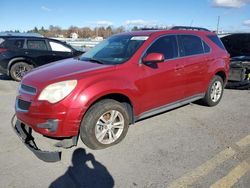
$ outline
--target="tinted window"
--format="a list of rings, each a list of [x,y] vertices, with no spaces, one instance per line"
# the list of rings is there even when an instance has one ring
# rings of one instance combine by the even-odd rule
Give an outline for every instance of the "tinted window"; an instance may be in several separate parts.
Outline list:
[[[49,43],[51,47],[52,51],[67,52],[71,52],[71,49],[61,44],[56,42],[50,41]]]
[[[28,40],[27,43],[27,47],[28,49],[41,50],[48,50],[47,47],[47,46],[44,40]]]
[[[150,46],[146,53],[148,54],[151,53],[162,53],[164,55],[165,59],[172,59],[178,57],[178,49],[177,45],[176,36],[172,35],[170,36],[165,36],[158,39]]]
[[[223,44],[219,38],[218,39],[217,35],[209,35],[208,38],[216,44],[219,48],[224,49],[225,49],[224,45]]]
[[[11,48],[12,50],[12,48],[17,49],[15,48],[20,49],[22,49],[24,44],[24,39],[11,39],[6,42],[6,46],[7,48]]]
[[[210,52],[210,48],[203,40],[203,45],[204,51],[205,53],[209,53]]]
[[[188,56],[193,55],[200,54],[204,53],[203,48],[202,42],[200,38],[196,36],[192,35],[180,35],[179,38],[180,44],[182,48],[181,49],[181,56]]]

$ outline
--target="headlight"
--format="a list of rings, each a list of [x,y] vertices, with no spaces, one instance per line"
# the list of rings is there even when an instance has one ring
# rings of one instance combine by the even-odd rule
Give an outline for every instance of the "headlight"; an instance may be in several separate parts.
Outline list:
[[[70,94],[75,87],[76,87],[77,81],[78,80],[67,80],[69,81],[65,81],[59,82],[49,85],[43,89],[38,98],[38,100],[46,100],[50,102],[51,103],[55,103],[61,100]]]

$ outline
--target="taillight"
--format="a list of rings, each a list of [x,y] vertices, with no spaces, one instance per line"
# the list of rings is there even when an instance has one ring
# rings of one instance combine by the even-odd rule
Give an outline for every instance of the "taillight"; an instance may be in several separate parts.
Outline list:
[[[4,48],[0,48],[0,53],[3,52],[7,51],[9,49]]]

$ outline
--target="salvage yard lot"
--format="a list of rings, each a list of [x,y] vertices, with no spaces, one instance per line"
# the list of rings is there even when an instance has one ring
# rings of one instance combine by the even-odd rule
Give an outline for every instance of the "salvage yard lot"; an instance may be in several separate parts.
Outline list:
[[[0,140],[1,146],[0,153],[0,187],[64,187],[71,187],[75,187],[91,185],[106,187],[181,187],[189,186],[194,187],[220,187],[227,186],[249,188],[250,181],[250,90],[226,90],[220,104],[214,107],[206,107],[196,104],[192,104],[143,120],[131,126],[124,141],[113,147],[103,150],[94,151],[89,149],[79,140],[78,146],[67,150],[63,150],[62,161],[55,163],[46,163],[39,160],[22,144],[13,131],[10,125],[10,120],[14,112],[15,95],[19,84],[0,74]]]

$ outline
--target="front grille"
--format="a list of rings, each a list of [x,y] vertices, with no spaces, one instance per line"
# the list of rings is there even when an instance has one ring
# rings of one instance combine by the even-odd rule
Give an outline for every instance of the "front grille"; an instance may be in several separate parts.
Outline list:
[[[28,111],[31,104],[31,102],[26,101],[19,99],[17,99],[17,110],[26,111]]]
[[[36,93],[36,88],[34,88],[34,87],[23,84],[22,83],[20,88],[21,92],[23,92],[33,95],[37,94]]]

